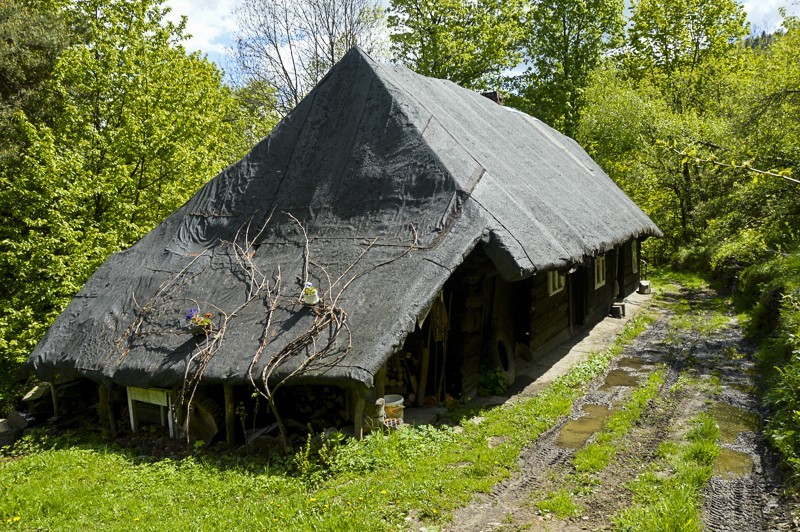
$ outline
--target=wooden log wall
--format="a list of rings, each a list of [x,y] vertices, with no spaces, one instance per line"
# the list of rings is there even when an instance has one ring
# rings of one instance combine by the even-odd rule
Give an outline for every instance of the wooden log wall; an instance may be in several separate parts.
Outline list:
[[[568,292],[566,288],[555,294],[548,296],[547,285],[547,273],[536,275],[532,285],[532,303],[530,311],[530,349],[534,351],[543,346],[548,340],[565,332],[569,333],[569,303]]]
[[[611,305],[617,294],[614,293],[616,274],[616,249],[605,254],[606,260],[606,280],[605,285],[595,288],[594,258],[592,261],[591,268],[588,272],[587,287],[588,292],[587,303],[587,323],[591,324],[599,321],[607,315]]]
[[[636,256],[640,257],[641,250],[639,241],[634,239],[624,244],[620,257],[624,260],[624,278],[623,289],[626,296],[637,290],[641,276],[641,262],[637,272],[633,272],[633,254],[632,250],[635,246],[638,252]]]

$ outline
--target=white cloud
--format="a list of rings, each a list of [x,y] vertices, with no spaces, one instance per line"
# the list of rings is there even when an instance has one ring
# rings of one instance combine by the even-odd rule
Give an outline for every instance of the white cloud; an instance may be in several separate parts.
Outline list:
[[[748,16],[748,20],[751,24],[751,29],[759,33],[763,31],[771,32],[777,30],[781,24],[781,18],[778,12],[779,7],[786,7],[790,14],[798,14],[798,4],[789,0],[749,0],[741,2]]]
[[[189,51],[201,51],[208,54],[209,58],[220,64],[225,62],[227,47],[231,46],[233,33],[235,29],[235,18],[233,12],[239,2],[234,1],[216,0],[166,0],[165,4],[172,9],[167,18],[177,23],[184,14],[187,18],[187,31],[192,37],[183,44]]]

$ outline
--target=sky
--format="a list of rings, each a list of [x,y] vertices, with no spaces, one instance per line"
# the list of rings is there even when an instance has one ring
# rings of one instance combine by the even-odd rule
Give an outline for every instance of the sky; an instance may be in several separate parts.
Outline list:
[[[228,48],[232,46],[232,40],[235,29],[235,17],[233,12],[239,0],[167,0],[165,4],[173,10],[166,18],[175,22],[179,21],[182,15],[187,16],[187,31],[192,37],[184,44],[189,51],[200,51],[204,53],[219,66],[226,70],[229,63],[228,54]]]
[[[187,32],[193,36],[185,45],[190,51],[201,51],[224,70],[229,70],[231,64],[228,55],[228,48],[232,46],[232,40],[235,29],[235,17],[233,12],[240,0],[167,0],[165,4],[173,10],[167,18],[177,22],[182,14],[187,16]],[[780,26],[779,6],[786,6],[792,14],[800,14],[800,0],[749,0],[742,2],[753,30],[758,33],[762,31],[772,32]],[[389,0],[382,0],[380,4],[387,5]]]

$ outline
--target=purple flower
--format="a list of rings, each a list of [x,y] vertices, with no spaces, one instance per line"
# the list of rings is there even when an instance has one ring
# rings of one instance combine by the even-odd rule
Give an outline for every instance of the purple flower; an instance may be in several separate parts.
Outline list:
[[[185,316],[186,321],[190,321],[198,313],[198,309],[194,307],[193,307],[189,309],[189,312],[187,316]]]

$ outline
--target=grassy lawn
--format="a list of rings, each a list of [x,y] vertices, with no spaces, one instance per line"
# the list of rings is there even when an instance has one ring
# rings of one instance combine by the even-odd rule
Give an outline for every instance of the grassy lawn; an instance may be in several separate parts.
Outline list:
[[[613,346],[600,353],[595,353],[536,396],[516,404],[482,411],[464,411],[462,429],[422,427],[366,437],[361,441],[347,440],[339,435],[315,437],[291,456],[274,458],[194,455],[186,458],[157,460],[105,444],[84,434],[53,437],[41,432],[29,435],[0,459],[0,522],[11,527],[77,530],[86,528],[159,530],[180,529],[261,529],[290,524],[293,530],[393,529],[406,523],[407,516],[432,524],[445,521],[449,512],[468,501],[476,492],[485,492],[515,469],[520,450],[570,411],[573,401],[582,395],[584,385],[605,370],[608,364],[652,320],[644,314],[632,320]]]

